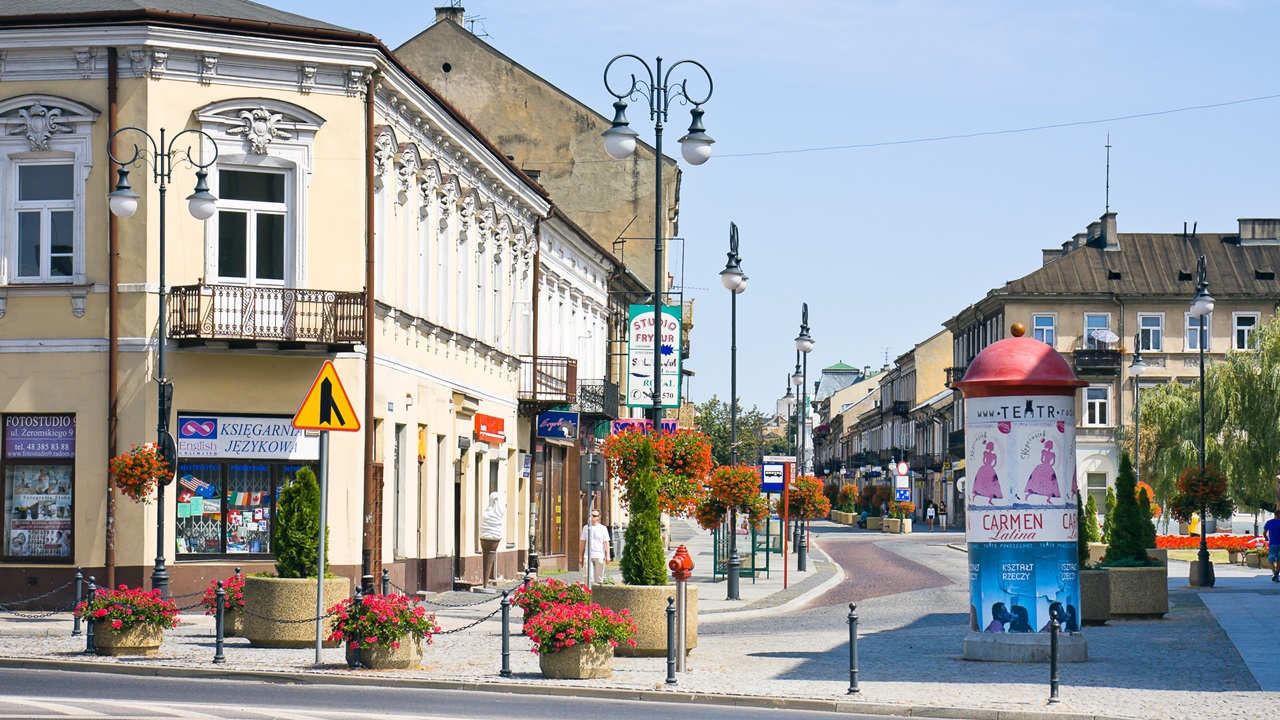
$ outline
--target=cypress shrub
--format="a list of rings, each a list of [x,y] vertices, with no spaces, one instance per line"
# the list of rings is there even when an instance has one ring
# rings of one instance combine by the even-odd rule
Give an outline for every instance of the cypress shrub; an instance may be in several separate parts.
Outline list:
[[[320,506],[320,491],[315,474],[310,468],[305,467],[298,470],[291,481],[280,491],[273,527],[273,550],[277,556],[276,571],[279,578],[295,578],[316,577],[319,545],[318,541]],[[326,561],[324,571],[328,576],[328,530],[326,527]]]
[[[1113,487],[1108,487],[1104,504],[1104,510],[1102,530],[1102,542],[1108,544],[1112,543],[1112,523],[1116,501],[1116,496]]]
[[[1143,543],[1145,548],[1156,548],[1156,544],[1157,534],[1155,524],[1153,520],[1151,500],[1145,487],[1139,490],[1139,496],[1138,503],[1140,516],[1146,521],[1142,528],[1142,533]]]
[[[1131,461],[1127,453],[1122,453],[1119,470],[1115,485],[1116,500],[1110,524],[1111,538],[1104,564],[1124,566],[1145,566],[1150,564],[1145,543],[1146,531],[1143,526],[1150,526],[1149,512],[1147,519],[1142,517],[1136,490],[1136,482]]]
[[[638,448],[636,470],[627,481],[626,491],[629,503],[630,521],[626,531],[620,569],[625,583],[631,585],[667,585],[666,561],[662,544],[659,500],[654,451],[651,444],[643,444]]]
[[[1089,543],[1098,541],[1099,534],[1096,519],[1096,504],[1090,495],[1086,503],[1078,503],[1078,538],[1077,542],[1078,560],[1078,569],[1085,569],[1089,562]]]

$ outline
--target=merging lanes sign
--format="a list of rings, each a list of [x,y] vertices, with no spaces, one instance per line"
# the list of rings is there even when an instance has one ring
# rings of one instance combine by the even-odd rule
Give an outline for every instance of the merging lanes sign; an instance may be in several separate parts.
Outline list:
[[[309,430],[359,431],[361,427],[358,416],[346,394],[332,361],[326,360],[306,397],[294,417],[292,424],[295,428]]]

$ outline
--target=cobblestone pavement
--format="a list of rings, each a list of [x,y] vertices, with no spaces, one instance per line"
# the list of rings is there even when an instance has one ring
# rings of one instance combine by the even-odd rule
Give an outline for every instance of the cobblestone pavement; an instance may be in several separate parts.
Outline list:
[[[696,693],[844,700],[849,683],[847,600],[858,602],[861,701],[919,714],[929,707],[950,709],[951,717],[990,717],[993,710],[1070,713],[1133,718],[1271,718],[1280,706],[1280,693],[1261,691],[1230,640],[1194,591],[1172,588],[1170,613],[1162,620],[1117,622],[1086,630],[1091,661],[1062,667],[1061,705],[1048,706],[1048,666],[968,662],[959,658],[967,623],[966,555],[949,544],[964,541],[956,534],[882,535],[815,523],[816,561],[824,550],[844,565],[845,581],[799,610],[743,613],[726,612],[701,616],[699,642],[675,690]],[[651,690],[664,688],[664,658],[617,658],[613,678],[584,681],[544,681],[526,639],[513,635],[511,664],[515,677],[500,679],[500,623],[494,618],[462,633],[438,636],[424,652],[422,671],[377,673],[359,670],[361,676],[529,685]],[[49,622],[6,619],[0,641],[0,658],[34,658],[210,669],[214,650],[209,619],[184,615],[184,625],[168,633],[159,659],[112,659],[83,654],[84,639],[36,633]],[[324,649],[320,666],[313,665],[315,649],[285,650],[250,648],[244,639],[227,640],[225,670],[349,675],[340,650]],[[445,630],[461,627],[492,612],[499,596],[491,604],[434,608]],[[519,626],[519,611],[513,608],[513,631]],[[722,593],[723,584],[701,591]]]

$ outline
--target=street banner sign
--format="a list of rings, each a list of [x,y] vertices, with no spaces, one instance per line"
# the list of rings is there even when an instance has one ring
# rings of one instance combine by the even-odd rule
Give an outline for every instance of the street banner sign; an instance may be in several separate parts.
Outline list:
[[[298,429],[324,431],[330,430],[355,432],[361,429],[359,418],[344,389],[332,361],[326,360],[311,387],[305,399],[293,418],[292,426]]]
[[[655,362],[661,362],[661,408],[674,408],[680,406],[681,364],[682,351],[681,342],[682,307],[674,306],[663,306],[661,328],[661,357],[654,358],[656,324],[652,306],[631,305],[629,309],[626,401],[627,407],[653,407],[653,379]]]

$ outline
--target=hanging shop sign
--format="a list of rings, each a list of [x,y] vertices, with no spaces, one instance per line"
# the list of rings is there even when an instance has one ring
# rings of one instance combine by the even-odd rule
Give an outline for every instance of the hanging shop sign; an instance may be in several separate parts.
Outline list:
[[[579,430],[579,414],[574,412],[548,411],[537,415],[537,421],[536,436],[540,438],[561,439],[577,439]]]
[[[178,456],[183,459],[203,458],[281,460],[317,460],[319,456],[319,438],[293,426],[291,417],[262,417],[215,415],[178,415]]]
[[[656,326],[652,305],[631,305],[629,310],[626,403],[629,407],[653,407],[654,350]],[[682,351],[681,336],[681,308],[674,306],[662,306],[660,374],[661,384],[661,406],[665,408],[679,407],[680,402],[680,380]]]
[[[71,562],[73,558],[73,506],[76,415],[72,414],[4,415],[3,474],[4,509],[0,555],[9,559],[37,559],[43,562]]]
[[[611,434],[617,434],[628,432],[640,432],[644,434],[650,434],[654,428],[652,420],[637,418],[625,418],[611,421]],[[675,433],[678,428],[678,420],[674,418],[662,418],[661,423],[661,429],[663,433]]]
[[[494,444],[501,444],[505,442],[504,419],[498,417],[477,413],[474,417],[474,431],[478,441]]]

